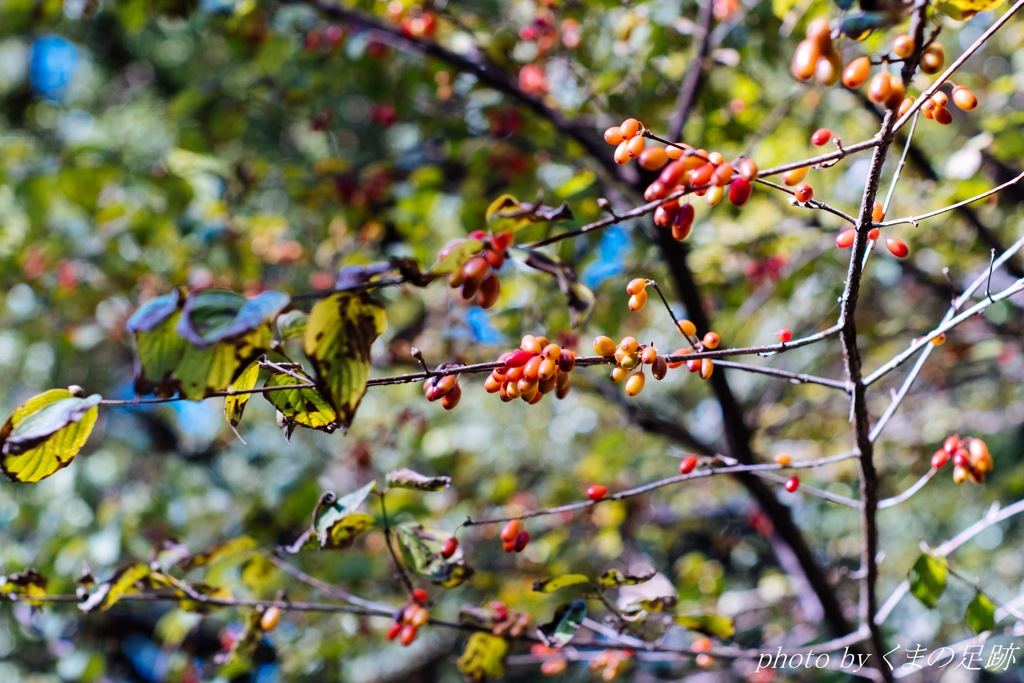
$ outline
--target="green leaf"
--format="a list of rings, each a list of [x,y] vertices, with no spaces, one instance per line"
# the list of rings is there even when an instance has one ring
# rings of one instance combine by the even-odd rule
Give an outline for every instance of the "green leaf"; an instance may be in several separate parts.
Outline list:
[[[343,518],[331,526],[328,536],[321,543],[321,549],[345,549],[351,546],[358,535],[372,528],[376,522],[373,516],[363,513],[353,513]]]
[[[443,275],[461,270],[467,261],[474,255],[482,251],[484,245],[479,240],[473,239],[452,241],[440,251],[438,261],[430,271],[430,275]]]
[[[582,600],[577,600],[567,605],[562,605],[555,613],[551,622],[538,628],[538,633],[544,641],[546,646],[553,648],[561,648],[570,642],[580,627],[587,614],[586,602]]]
[[[200,348],[206,348],[223,341],[244,336],[275,318],[290,302],[290,297],[282,292],[266,291],[249,300],[242,295],[228,290],[211,288],[192,293],[186,298],[177,327],[178,334],[192,344]]]
[[[332,492],[324,492],[313,514],[312,530],[320,540],[320,545],[323,549],[330,539],[332,530],[334,526],[356,511],[363,503],[372,491],[376,490],[377,481],[373,480],[356,491],[339,498]]]
[[[911,593],[921,601],[926,607],[933,608],[945,589],[948,577],[948,565],[945,557],[938,557],[923,553],[917,559],[907,575]]]
[[[127,594],[138,591],[134,588],[136,583],[150,576],[151,571],[148,565],[136,562],[123,566],[107,581],[98,585],[92,594],[84,601],[78,605],[81,610],[88,613],[96,610],[103,611],[107,610]]]
[[[311,388],[303,389],[285,389],[263,393],[264,398],[275,406],[288,423],[295,424],[329,433],[333,432],[337,427],[337,413],[318,390]],[[294,373],[306,379],[305,383],[288,374],[276,374],[269,377],[264,386],[269,387],[300,385],[304,383],[314,384],[314,380],[300,369],[293,369]]]
[[[640,575],[628,575],[614,569],[610,569],[603,573],[598,579],[598,585],[603,588],[608,588],[616,586],[631,585],[635,585],[647,582],[654,578],[656,571],[652,569]]]
[[[463,652],[457,662],[459,670],[468,680],[474,683],[483,683],[489,679],[497,679],[504,676],[505,668],[504,660],[509,650],[509,645],[505,639],[491,634],[479,632],[471,635],[467,642]]]
[[[711,614],[703,614],[701,615],[677,615],[674,619],[676,622],[688,629],[697,631],[706,635],[714,636],[723,639],[729,638],[734,634],[735,630],[732,620],[727,617]]]
[[[527,249],[515,249],[516,253],[526,255],[521,259],[527,266],[549,274],[555,277],[561,292],[567,297],[569,309],[571,326],[575,328],[585,323],[592,312],[596,302],[596,297],[592,291],[580,282],[576,274],[570,266],[560,259],[548,255],[540,251]]]
[[[590,585],[590,580],[588,576],[581,574],[569,574],[534,582],[533,587],[533,591],[537,592],[550,593],[566,587],[583,584]]]
[[[139,396],[154,392],[161,397],[172,397],[177,391],[177,384],[173,375],[187,345],[186,341],[177,334],[176,328],[184,298],[177,289],[171,294],[157,297],[143,304],[127,322],[126,329],[135,336],[135,391]]]
[[[246,561],[242,567],[240,577],[243,583],[254,591],[258,591],[264,587],[273,577],[278,570],[273,563],[260,554],[255,554]]]
[[[485,214],[486,222],[493,232],[516,231],[538,222],[553,222],[573,219],[573,215],[567,204],[563,203],[560,207],[551,207],[543,205],[540,200],[542,194],[538,192],[538,200],[532,203],[522,203],[512,195],[506,194],[499,197],[490,204]],[[581,187],[568,194],[584,189]]]
[[[561,186],[557,188],[556,193],[559,197],[564,199],[576,194],[590,187],[596,181],[596,175],[590,171],[582,171]]]
[[[297,310],[293,310],[282,314],[277,317],[277,325],[279,334],[282,340],[286,340],[304,335],[309,315],[303,311]]]
[[[627,614],[634,614],[641,611],[654,612],[664,612],[670,610],[675,607],[678,602],[677,596],[663,596],[651,599],[641,599],[631,603],[624,608],[623,612]]]
[[[946,0],[941,5],[948,5],[959,12],[959,17],[955,16],[940,6],[940,10],[957,20],[963,20],[971,18],[977,13],[992,10],[1004,4],[1007,0]]]
[[[415,523],[404,523],[393,528],[406,563],[421,578],[446,587],[453,587],[459,585],[471,577],[474,572],[466,563],[461,545],[457,548],[455,553],[449,558],[442,557],[441,548],[445,541],[454,535],[436,530],[428,530]]]
[[[265,354],[272,340],[272,331],[269,323],[260,326],[255,330],[238,338],[218,343],[210,347],[199,347],[191,344],[187,345],[175,370],[175,374],[180,384],[181,395],[190,400],[199,401],[208,396],[226,389],[238,378],[244,368],[261,356]]]
[[[995,606],[987,597],[978,592],[969,604],[965,612],[965,620],[968,626],[977,634],[987,631],[992,631],[995,627]]]
[[[337,413],[344,431],[349,427],[365,391],[371,363],[370,349],[373,343],[386,329],[387,317],[383,307],[364,293],[338,293],[320,301],[312,308],[305,334],[305,351],[314,365],[317,386]]]
[[[225,417],[232,428],[236,428],[240,423],[246,405],[252,394],[249,393],[225,397]],[[227,388],[231,391],[247,391],[255,388],[259,375],[260,367],[258,361],[252,363],[239,375],[238,379],[231,383]]]
[[[257,547],[257,541],[248,535],[241,535],[218,544],[203,553],[196,554],[189,558],[183,567],[187,571],[197,568],[231,560],[240,563],[249,557]]]
[[[408,468],[403,468],[386,473],[386,479],[387,486],[393,488],[402,488],[426,491],[438,491],[448,488],[451,483],[451,478],[446,476],[428,476],[420,474]]]
[[[96,421],[101,397],[97,394],[84,398],[74,397],[67,389],[52,389],[30,399],[17,409],[0,429],[0,449],[3,455],[0,468],[10,480],[25,483],[38,482],[70,464],[87,440]]]

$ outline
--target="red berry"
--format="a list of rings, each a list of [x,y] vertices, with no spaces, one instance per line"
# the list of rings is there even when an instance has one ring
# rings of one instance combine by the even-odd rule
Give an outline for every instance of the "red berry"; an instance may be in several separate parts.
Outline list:
[[[698,461],[697,457],[694,455],[688,455],[682,459],[679,468],[681,474],[688,474],[696,468]]]
[[[969,462],[969,452],[964,448],[960,448],[953,454],[953,463],[958,467],[962,467],[966,466]]]
[[[524,366],[535,355],[532,353],[521,349],[512,352],[503,361],[506,367],[512,368]]]
[[[797,476],[793,476],[785,482],[785,490],[791,493],[796,491],[800,485],[800,481]]]
[[[403,627],[403,623],[400,621],[394,621],[389,627],[387,631],[386,636],[388,640],[394,640],[399,634]]]
[[[511,244],[514,236],[511,231],[503,231],[493,236],[491,242],[494,249],[500,252],[504,252]]]
[[[469,233],[468,238],[476,240],[481,241],[485,238],[486,234],[484,231],[476,230]]]
[[[608,493],[607,487],[600,485],[595,485],[588,488],[586,492],[588,498],[593,501],[598,501],[606,497]]]
[[[821,128],[811,135],[811,142],[816,146],[825,146],[831,139],[833,134],[828,128]]]
[[[931,467],[935,469],[940,469],[945,465],[949,458],[949,454],[947,451],[940,449],[934,453],[931,459]]]
[[[943,445],[943,449],[947,454],[951,454],[955,452],[961,445],[961,441],[959,437],[955,435],[951,435],[945,440]]]
[[[522,530],[516,537],[514,543],[514,550],[518,553],[523,551],[527,546],[530,540],[530,535],[528,531]]]
[[[855,229],[851,228],[838,234],[836,238],[836,245],[840,248],[847,248],[851,247],[854,241],[856,233]]]
[[[805,183],[801,183],[794,188],[794,193],[797,200],[802,203],[810,201],[813,196],[813,190],[809,184]]]
[[[505,603],[498,601],[492,601],[489,606],[494,613],[494,616],[497,621],[503,621],[507,619],[509,615],[509,611]]]
[[[888,249],[892,254],[898,258],[905,258],[909,253],[909,249],[906,244],[896,238],[886,238],[885,242]]]
[[[750,182],[743,178],[738,178],[731,183],[729,191],[729,198],[732,203],[737,206],[742,206],[747,202],[752,192],[752,187]]]
[[[790,330],[786,328],[781,328],[777,333],[777,338],[780,343],[785,343],[789,342],[792,338],[792,334]]]
[[[444,542],[441,549],[441,554],[443,558],[448,559],[454,555],[459,545],[458,541],[455,537],[451,537]]]
[[[408,646],[415,640],[417,633],[417,627],[411,624],[406,624],[401,628],[400,637],[400,643],[404,646]]]
[[[413,591],[411,596],[413,601],[420,604],[424,604],[428,601],[429,597],[428,592],[422,588],[418,588]]]

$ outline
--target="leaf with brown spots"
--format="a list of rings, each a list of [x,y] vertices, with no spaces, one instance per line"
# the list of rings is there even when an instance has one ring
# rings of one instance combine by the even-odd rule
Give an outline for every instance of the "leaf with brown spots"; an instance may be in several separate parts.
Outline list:
[[[311,311],[305,334],[305,352],[314,365],[317,388],[333,407],[344,430],[349,427],[365,391],[370,369],[372,343],[386,330],[387,320],[384,307],[364,293],[346,293],[334,294],[318,302]]]
[[[297,389],[283,389],[263,394],[264,398],[273,404],[278,411],[291,423],[330,433],[337,428],[337,413],[318,390],[311,388]],[[264,385],[268,387],[299,385],[305,383],[313,384],[313,379],[300,369],[294,369],[294,373],[306,379],[306,383],[289,374],[273,374]]]

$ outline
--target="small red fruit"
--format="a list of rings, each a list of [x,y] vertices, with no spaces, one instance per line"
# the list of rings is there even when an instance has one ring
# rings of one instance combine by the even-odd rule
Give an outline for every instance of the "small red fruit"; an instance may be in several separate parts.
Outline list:
[[[514,541],[520,530],[520,524],[518,519],[512,519],[505,525],[500,535],[501,540],[505,542],[510,542]]]
[[[792,332],[786,328],[781,328],[777,333],[777,338],[780,343],[785,343],[789,342],[792,338]]]
[[[805,183],[801,183],[794,188],[794,195],[799,202],[804,203],[810,201],[813,196],[813,190],[809,184]]]
[[[931,467],[935,469],[940,469],[945,465],[949,458],[949,454],[947,451],[940,449],[934,453],[931,459]]]
[[[747,202],[752,192],[752,186],[749,181],[741,177],[733,181],[730,186],[729,193],[729,198],[732,203],[737,206],[742,206]]]
[[[506,367],[513,368],[524,366],[533,357],[533,353],[521,349],[512,352],[503,361]]]
[[[681,474],[688,474],[696,468],[698,461],[697,457],[694,455],[688,455],[682,459],[679,469]]]
[[[417,627],[411,624],[405,624],[401,629],[399,642],[404,646],[408,646],[415,640],[417,633]]]
[[[429,597],[428,592],[422,588],[418,588],[413,591],[411,596],[413,601],[420,604],[424,604],[428,601]]]
[[[833,134],[828,128],[821,128],[814,132],[811,137],[811,142],[816,146],[825,146],[831,139]]]
[[[459,544],[458,540],[454,537],[451,537],[444,542],[441,549],[441,554],[444,559],[448,559],[452,557],[458,548]]]
[[[588,488],[586,492],[588,498],[593,501],[598,501],[606,497],[608,493],[607,487],[600,485],[595,485]]]
[[[953,455],[953,463],[958,467],[965,467],[969,462],[969,453],[967,449],[960,447],[955,452]]]
[[[513,547],[516,553],[522,552],[527,546],[530,540],[530,536],[529,531],[523,530],[516,536]]]
[[[507,619],[509,615],[508,607],[501,601],[492,601],[489,606],[494,613],[494,616],[497,621],[503,621]]]
[[[851,228],[838,234],[836,238],[836,245],[840,248],[848,248],[852,246],[856,233],[855,229]]]
[[[943,446],[943,450],[948,454],[952,454],[961,446],[961,442],[960,438],[956,435],[950,435],[944,442]]]
[[[908,246],[897,238],[886,238],[885,242],[886,246],[891,253],[898,258],[904,258],[909,254],[909,250]]]
[[[389,627],[387,631],[386,636],[388,640],[394,640],[397,638],[403,627],[403,623],[400,621],[394,621]]]
[[[504,252],[511,244],[514,236],[511,231],[503,231],[493,236],[491,242],[494,249],[500,252]]]
[[[800,485],[800,481],[797,476],[793,476],[785,482],[785,490],[791,493],[796,491]]]

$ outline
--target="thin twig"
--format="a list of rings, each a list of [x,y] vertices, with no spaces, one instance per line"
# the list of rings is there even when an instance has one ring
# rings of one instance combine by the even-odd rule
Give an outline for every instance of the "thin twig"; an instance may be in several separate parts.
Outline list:
[[[849,215],[819,200],[812,199],[806,202],[798,202],[794,205],[808,208],[824,210],[837,216],[852,224],[856,224],[856,219]],[[784,186],[758,178],[754,181],[772,188],[789,194],[795,196],[795,192]]]
[[[1011,180],[997,187],[968,199],[940,209],[920,215],[897,219],[876,224],[876,227],[885,227],[907,223],[916,225],[919,221],[949,212],[983,199],[999,192],[1021,181],[1024,177],[1024,173],[1022,173]]]

